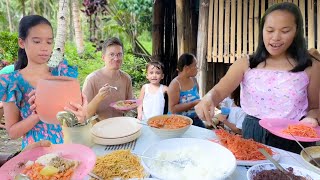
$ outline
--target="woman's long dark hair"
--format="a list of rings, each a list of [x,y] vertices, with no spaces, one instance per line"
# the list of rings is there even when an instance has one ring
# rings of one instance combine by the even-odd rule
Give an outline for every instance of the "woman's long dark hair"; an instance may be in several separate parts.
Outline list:
[[[27,37],[31,28],[40,24],[46,24],[50,26],[52,30],[52,26],[50,22],[45,18],[41,16],[37,15],[31,15],[29,16],[25,16],[20,20],[19,27],[19,38],[22,38],[20,39],[25,40]],[[26,67],[28,63],[28,59],[26,54],[25,49],[23,49],[19,47],[18,52],[18,59],[14,66],[15,66],[14,69],[17,70],[22,69]]]
[[[280,3],[272,5],[271,7],[267,9],[261,20],[259,28],[259,33],[258,46],[254,54],[250,56],[250,68],[256,68],[260,63],[265,61],[270,55],[265,46],[263,40],[263,30],[266,18],[272,11],[278,10],[287,11],[294,15],[297,28],[296,35],[292,43],[288,49],[287,48],[287,53],[298,63],[290,72],[297,72],[302,71],[306,68],[312,65],[312,62],[307,50],[306,44],[304,36],[304,32],[303,19],[299,7],[293,3],[285,2],[284,3]]]

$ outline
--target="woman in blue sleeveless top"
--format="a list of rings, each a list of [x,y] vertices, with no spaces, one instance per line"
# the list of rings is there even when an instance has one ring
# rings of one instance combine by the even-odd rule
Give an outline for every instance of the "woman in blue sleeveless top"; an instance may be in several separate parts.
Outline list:
[[[177,77],[173,79],[169,86],[168,92],[169,102],[169,109],[170,113],[175,114],[180,114],[189,117],[193,119],[193,125],[201,127],[205,127],[203,121],[199,119],[193,107],[200,101],[200,97],[198,91],[198,86],[197,82],[195,78],[198,72],[196,59],[194,55],[188,53],[184,53],[186,54],[181,55],[178,61],[177,68],[178,72],[179,72]]]

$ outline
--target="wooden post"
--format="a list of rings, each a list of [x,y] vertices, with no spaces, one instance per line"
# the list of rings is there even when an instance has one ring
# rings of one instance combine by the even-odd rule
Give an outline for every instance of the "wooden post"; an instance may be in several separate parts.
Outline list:
[[[198,30],[197,45],[198,43],[197,50],[197,58],[198,62],[197,63],[199,68],[198,77],[199,91],[201,98],[206,92],[206,86],[207,80],[206,82],[207,70],[207,58],[206,60],[207,50],[208,25],[209,11],[209,4],[210,0],[200,0],[199,3],[199,17]]]
[[[184,13],[185,13],[184,9],[186,8],[185,5],[185,0],[176,0],[176,13],[177,31],[177,39],[178,53],[178,57],[184,53],[185,53],[187,43],[185,43],[186,38],[185,35],[185,23],[184,19],[185,15]]]
[[[153,7],[153,14],[152,37],[152,60],[162,61],[161,60],[162,55],[163,56],[163,49],[164,29],[164,4],[163,0],[158,0],[154,2]]]

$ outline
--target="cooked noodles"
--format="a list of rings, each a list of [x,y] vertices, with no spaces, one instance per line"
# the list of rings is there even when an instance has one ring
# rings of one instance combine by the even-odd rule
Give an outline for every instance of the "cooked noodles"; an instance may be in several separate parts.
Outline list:
[[[176,129],[184,127],[190,125],[190,121],[187,119],[180,116],[179,116],[171,115],[173,116],[163,117],[163,116],[151,118],[148,123],[149,123],[149,125],[156,128],[171,129]]]
[[[316,130],[314,128],[301,124],[296,124],[294,125],[289,125],[285,130],[284,128],[283,133],[295,135],[294,136],[306,137],[311,138],[317,138],[318,136]]]
[[[131,150],[118,150],[104,156],[100,157],[97,158],[96,164],[93,170],[94,173],[99,176],[106,180],[106,179],[110,180],[116,178],[126,179],[133,178],[142,178],[145,176],[144,169],[141,165],[140,162],[139,158],[133,155],[130,151]]]

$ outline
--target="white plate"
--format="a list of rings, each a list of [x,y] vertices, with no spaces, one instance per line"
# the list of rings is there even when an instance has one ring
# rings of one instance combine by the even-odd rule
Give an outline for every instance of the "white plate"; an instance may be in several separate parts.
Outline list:
[[[124,137],[130,135],[131,135],[137,132],[141,129],[142,125],[137,123],[138,119],[131,117],[112,117],[114,118],[109,118],[101,121],[97,123],[92,127],[91,132],[91,133],[97,137],[104,138],[117,138]]]
[[[115,145],[122,144],[133,141],[134,140],[138,138],[141,134],[141,130],[139,130],[139,131],[135,133],[124,137],[116,138],[101,138],[96,136],[92,134],[92,139],[94,143],[104,145]]]
[[[244,166],[252,166],[258,164],[267,163],[271,162],[270,161],[266,159],[267,160],[254,160],[256,161],[252,160],[237,160],[237,165]],[[271,148],[274,153],[274,155],[272,157],[277,161],[279,161],[280,157],[280,153],[278,153],[276,149],[272,147],[268,146],[270,148]]]
[[[142,164],[147,171],[154,177],[160,179],[176,179],[174,180],[183,179],[197,179],[201,178],[196,175],[197,172],[200,172],[194,168],[203,169],[208,173],[212,173],[210,178],[208,176],[207,179],[225,179],[226,178],[233,173],[236,167],[236,160],[233,154],[227,149],[221,145],[207,140],[190,138],[173,138],[169,139],[163,140],[150,146],[143,154],[145,156],[158,158],[157,156],[162,153],[174,152],[172,158],[177,159],[183,159],[189,156],[188,152],[191,152],[194,159],[190,160],[194,163],[190,163],[184,168],[180,168],[173,165],[169,163],[163,163],[159,165],[164,169],[158,169],[154,165],[160,161],[155,161],[142,158]],[[180,157],[174,156],[177,151]],[[184,175],[177,172],[183,171]],[[199,164],[200,161],[203,164]],[[205,177],[200,179],[206,179]],[[192,177],[192,175],[197,177]]]
[[[318,180],[320,179],[320,175],[317,174],[313,172],[300,167],[287,164],[284,164],[280,163],[280,165],[286,169],[290,167],[294,168],[293,169],[293,173],[294,175],[306,177],[307,179],[311,179]],[[267,170],[276,169],[276,167],[271,163],[263,163],[265,164],[261,164],[255,165],[248,169],[247,174],[247,178],[248,180],[252,180],[254,175],[259,172],[263,170]]]

